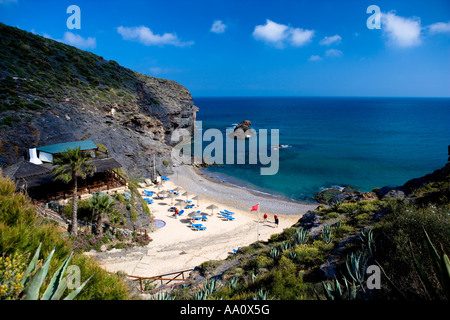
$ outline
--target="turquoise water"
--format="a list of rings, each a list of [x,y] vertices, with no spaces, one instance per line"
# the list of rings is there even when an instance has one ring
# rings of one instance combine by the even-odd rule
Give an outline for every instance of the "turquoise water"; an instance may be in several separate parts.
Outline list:
[[[286,197],[297,200],[309,201],[319,190],[333,186],[351,185],[363,191],[369,191],[376,187],[401,185],[410,179],[422,176],[444,166],[447,161],[447,147],[450,143],[450,99],[430,98],[283,98],[194,98],[194,102],[200,109],[196,120],[202,121],[203,129],[216,128],[224,132],[229,127],[244,120],[251,120],[253,129],[279,129],[281,146],[286,144],[287,148],[280,149],[279,171],[276,175],[268,176],[260,175],[259,165],[232,165],[214,166],[205,170],[210,176],[245,187]]]

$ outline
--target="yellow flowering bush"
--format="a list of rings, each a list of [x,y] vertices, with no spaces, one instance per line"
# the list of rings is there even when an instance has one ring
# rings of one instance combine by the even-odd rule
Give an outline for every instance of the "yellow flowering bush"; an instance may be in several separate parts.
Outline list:
[[[20,283],[24,274],[27,265],[26,260],[23,256],[16,253],[11,256],[4,256],[0,257],[0,300],[13,300],[18,299],[19,295],[23,289],[23,285]]]

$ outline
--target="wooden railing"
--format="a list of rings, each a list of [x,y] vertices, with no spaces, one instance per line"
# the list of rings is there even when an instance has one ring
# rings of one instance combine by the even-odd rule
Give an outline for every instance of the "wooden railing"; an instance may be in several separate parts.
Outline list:
[[[150,277],[142,277],[138,276],[128,275],[128,277],[135,279],[131,281],[137,282],[138,280],[140,284],[140,290],[141,294],[154,292],[190,283],[190,280],[185,278],[185,272],[190,272],[195,269],[186,269],[169,273],[159,275]],[[145,280],[161,281],[161,285],[160,287],[145,291],[143,283],[144,279]],[[176,281],[176,283],[169,285],[172,281]],[[165,283],[162,281],[168,281]],[[177,278],[180,277],[182,278]]]

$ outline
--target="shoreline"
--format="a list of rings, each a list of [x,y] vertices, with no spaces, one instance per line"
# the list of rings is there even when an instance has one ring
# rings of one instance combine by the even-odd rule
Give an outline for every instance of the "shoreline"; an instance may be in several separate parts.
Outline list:
[[[276,195],[255,190],[215,179],[202,172],[200,169],[190,165],[183,165],[172,168],[174,172],[170,177],[175,183],[186,189],[195,190],[194,193],[201,194],[206,198],[213,198],[215,201],[220,202],[224,205],[229,205],[231,201],[235,206],[244,211],[248,209],[249,213],[252,206],[260,203],[261,211],[270,214],[293,215],[306,213],[306,211],[316,209],[319,203],[302,202]]]
[[[168,181],[164,181],[160,190],[153,186],[138,189],[141,194],[146,190],[157,192],[181,188],[180,194],[172,198],[159,199],[155,197],[152,204],[148,204],[153,218],[165,221],[165,226],[154,231],[149,234],[152,240],[147,246],[128,249],[116,249],[106,252],[88,252],[84,254],[94,257],[108,272],[121,271],[128,275],[144,277],[154,276],[179,270],[193,268],[206,261],[225,259],[240,247],[247,246],[257,241],[266,241],[274,234],[282,233],[285,228],[292,227],[306,211],[315,209],[318,205],[312,204],[304,204],[260,194],[253,193],[248,190],[217,181],[202,174],[192,166],[173,167],[174,172]],[[207,228],[201,231],[193,230],[190,226],[189,214],[199,210],[207,217],[207,221],[197,221]],[[185,210],[182,216],[175,218],[169,209],[172,201],[177,204],[177,208]],[[187,209],[185,191],[190,192],[188,197],[199,196],[201,200],[193,200],[195,208]],[[234,220],[227,221],[218,213],[224,209],[234,212]],[[260,202],[259,214],[251,211],[251,207]],[[274,223],[274,213],[279,216],[279,226]],[[208,207],[211,203],[219,207],[212,212]],[[268,213],[268,219],[264,222],[263,213]]]

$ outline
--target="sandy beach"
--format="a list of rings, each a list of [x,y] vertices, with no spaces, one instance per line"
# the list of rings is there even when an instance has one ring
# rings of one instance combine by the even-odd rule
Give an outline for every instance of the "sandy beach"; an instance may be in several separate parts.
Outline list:
[[[113,250],[109,252],[93,254],[105,269],[112,272],[122,271],[129,275],[140,276],[153,276],[177,270],[192,268],[208,260],[224,259],[236,249],[241,246],[245,246],[257,241],[258,233],[258,213],[250,211],[253,205],[260,204],[259,219],[259,240],[267,240],[273,234],[282,232],[284,228],[292,226],[306,211],[316,208],[317,204],[306,204],[269,196],[216,181],[207,177],[191,166],[182,166],[174,168],[174,174],[170,176],[170,180],[164,182],[161,190],[172,190],[178,187],[182,188],[179,195],[173,198],[174,203],[178,200],[186,200],[186,196],[181,195],[188,190],[189,194],[188,200],[195,196],[200,198],[198,206],[190,209],[185,209],[186,203],[179,203],[184,208],[184,213],[176,219],[169,210],[172,198],[160,199],[154,199],[154,203],[149,205],[153,218],[165,221],[165,226],[150,234],[152,240],[148,246],[129,250]],[[193,230],[189,225],[189,214],[195,211],[200,211],[206,214],[207,221],[196,221],[207,228],[204,230]],[[222,218],[218,211],[226,210],[234,212],[234,220],[228,221]],[[279,227],[274,224],[274,213],[279,216]],[[218,206],[213,215],[211,209],[206,208],[212,204]],[[159,192],[152,185],[144,190]],[[264,212],[268,215],[267,222],[263,221]],[[193,204],[197,205],[197,200],[192,200]]]

